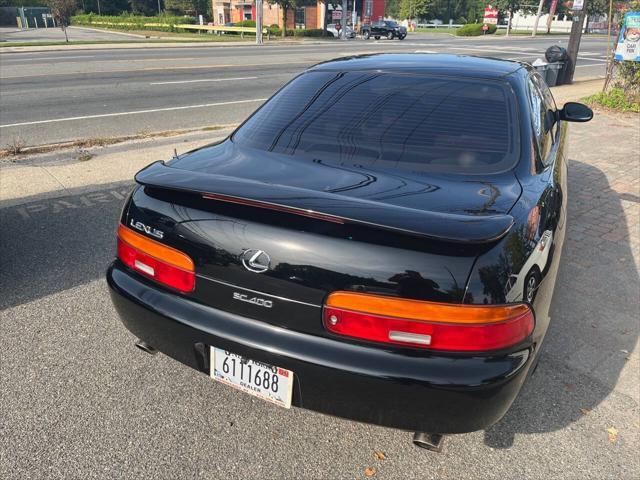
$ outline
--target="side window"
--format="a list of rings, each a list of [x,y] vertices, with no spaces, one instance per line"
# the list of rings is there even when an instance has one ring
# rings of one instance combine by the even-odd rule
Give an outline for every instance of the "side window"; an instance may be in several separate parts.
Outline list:
[[[546,165],[548,156],[554,142],[553,135],[553,128],[552,113],[547,106],[542,93],[531,77],[528,82],[532,119],[534,134],[536,138],[541,161]]]
[[[558,124],[556,115],[557,109],[554,98],[549,88],[546,83],[538,73],[534,74],[533,79],[542,95],[544,103],[546,107],[546,118],[548,129],[551,131],[552,137],[555,140],[558,130]]]

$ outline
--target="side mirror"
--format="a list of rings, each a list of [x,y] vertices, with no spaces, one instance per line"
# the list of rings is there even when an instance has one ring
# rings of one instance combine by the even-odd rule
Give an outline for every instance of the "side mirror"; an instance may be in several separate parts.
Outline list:
[[[561,120],[572,122],[586,122],[590,121],[593,117],[593,112],[590,108],[583,104],[575,102],[567,102],[564,106],[559,112]]]

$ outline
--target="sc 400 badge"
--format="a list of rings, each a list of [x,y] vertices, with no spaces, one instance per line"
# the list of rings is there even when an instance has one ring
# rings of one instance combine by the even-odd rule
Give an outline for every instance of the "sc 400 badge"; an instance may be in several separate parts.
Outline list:
[[[233,295],[233,299],[256,305],[261,307],[268,308],[272,308],[273,304],[272,301],[257,297],[249,297],[248,295],[239,293],[234,291]]]

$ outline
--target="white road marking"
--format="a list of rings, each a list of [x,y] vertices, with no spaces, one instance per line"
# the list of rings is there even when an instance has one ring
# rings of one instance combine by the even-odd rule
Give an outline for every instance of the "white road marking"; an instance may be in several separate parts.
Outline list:
[[[449,49],[454,50],[465,50],[485,52],[502,53],[513,53],[529,57],[536,56],[536,53],[541,56],[543,56],[545,52],[539,52],[513,51],[509,51],[494,49],[483,48],[471,47],[449,47]],[[595,61],[606,62],[606,59],[589,58],[588,61]],[[579,58],[581,55],[579,53]]]
[[[212,107],[248,103],[261,102],[267,100],[266,98],[260,98],[258,99],[242,100],[194,105],[162,108],[142,110],[103,114],[80,116],[36,121],[16,123],[12,124],[0,125],[0,128],[4,128],[61,122],[90,119],[123,116],[150,113],[181,110]]]
[[[439,53],[433,50],[415,50],[414,53],[428,53],[430,54]]]
[[[249,80],[256,79],[260,78],[256,76],[252,76],[250,77],[223,78],[215,79],[203,79],[191,80],[175,81],[157,82],[153,82],[149,85],[158,85],[179,84],[195,83],[208,82],[213,82],[234,81]]]
[[[30,62],[36,65],[39,61],[48,60],[62,60],[67,59],[90,58],[95,58],[95,55],[80,55],[76,56],[65,56],[45,57],[25,58],[19,59],[21,58],[12,59],[7,63],[16,62]],[[3,60],[6,61],[6,59]]]

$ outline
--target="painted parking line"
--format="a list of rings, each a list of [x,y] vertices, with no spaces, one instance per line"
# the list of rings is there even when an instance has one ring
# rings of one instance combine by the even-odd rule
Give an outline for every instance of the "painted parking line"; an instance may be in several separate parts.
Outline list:
[[[258,79],[260,77],[254,76],[249,77],[241,77],[229,78],[207,79],[187,80],[177,81],[155,82],[150,83],[150,85],[159,85],[180,84],[196,83],[209,82],[216,82],[233,81],[237,81]]]
[[[44,124],[91,119],[113,117],[160,112],[183,110],[202,108],[260,102],[267,100],[267,98],[260,98],[258,99],[253,99],[222,102],[211,103],[196,105],[183,106],[141,110],[103,114],[80,116],[54,119],[25,122],[10,124],[0,125],[0,128],[5,128],[22,126]]]

